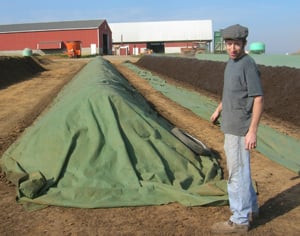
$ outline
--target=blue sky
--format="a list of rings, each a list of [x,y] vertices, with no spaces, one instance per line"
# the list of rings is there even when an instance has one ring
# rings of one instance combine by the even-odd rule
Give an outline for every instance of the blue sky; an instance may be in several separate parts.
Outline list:
[[[300,0],[255,0],[243,1],[215,0],[211,1],[205,0],[160,0],[156,1],[132,0],[101,0],[83,0],[77,1],[51,0],[47,1],[35,0],[9,0],[7,1],[1,1],[0,6],[1,11],[0,18],[0,24],[13,24],[18,23],[41,22],[72,20],[81,20],[106,19],[108,23],[125,22],[152,21],[187,20],[201,20],[210,19],[213,23],[213,31],[217,31],[230,25],[237,23],[249,27],[248,46],[253,42],[264,42],[266,45],[266,52],[270,54],[279,54],[292,53],[300,50]]]

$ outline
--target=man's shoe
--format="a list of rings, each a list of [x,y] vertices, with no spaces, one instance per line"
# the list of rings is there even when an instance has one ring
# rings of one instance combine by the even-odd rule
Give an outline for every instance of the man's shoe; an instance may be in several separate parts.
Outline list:
[[[229,221],[222,222],[216,223],[212,226],[211,231],[212,233],[221,234],[239,233],[245,233],[249,230],[249,226],[247,225],[245,225],[237,224],[229,220]]]

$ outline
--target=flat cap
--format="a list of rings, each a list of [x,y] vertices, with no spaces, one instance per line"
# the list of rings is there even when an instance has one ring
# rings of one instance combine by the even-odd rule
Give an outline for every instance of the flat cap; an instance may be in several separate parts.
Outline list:
[[[248,35],[248,28],[240,25],[238,24],[227,27],[221,31],[222,36],[224,40],[229,39],[246,39]]]

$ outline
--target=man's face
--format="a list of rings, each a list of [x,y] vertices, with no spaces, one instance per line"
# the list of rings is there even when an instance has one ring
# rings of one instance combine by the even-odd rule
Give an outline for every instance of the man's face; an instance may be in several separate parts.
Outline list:
[[[240,39],[236,40],[226,40],[225,43],[227,52],[230,58],[234,60],[239,58],[245,54],[245,52],[244,50],[246,42],[244,40]]]

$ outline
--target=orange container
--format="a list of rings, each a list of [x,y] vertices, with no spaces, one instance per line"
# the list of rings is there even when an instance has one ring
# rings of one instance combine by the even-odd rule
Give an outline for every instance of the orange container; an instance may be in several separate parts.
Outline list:
[[[70,57],[80,57],[81,55],[81,41],[67,41],[66,44],[67,49],[67,53],[69,56]]]

